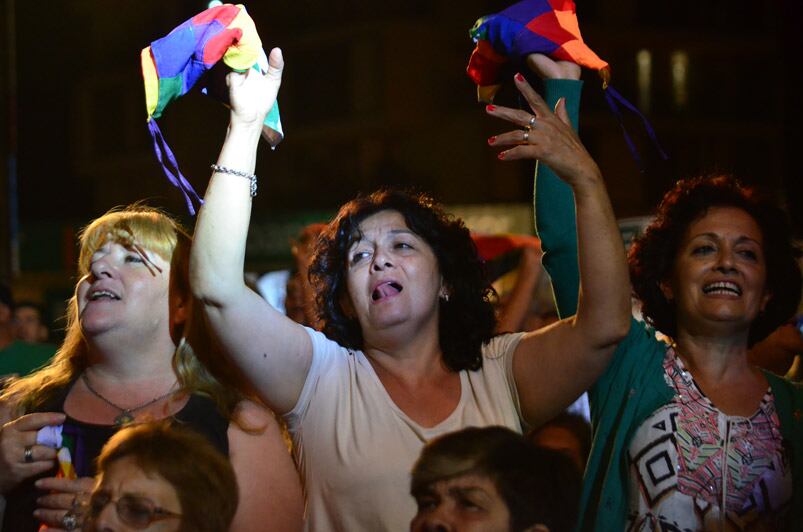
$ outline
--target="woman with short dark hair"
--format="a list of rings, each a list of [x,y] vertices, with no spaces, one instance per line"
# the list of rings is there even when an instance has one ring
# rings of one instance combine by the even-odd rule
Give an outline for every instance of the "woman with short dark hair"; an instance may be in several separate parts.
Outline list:
[[[103,448],[98,458],[96,484],[88,503],[86,520],[83,530],[90,532],[137,530],[151,530],[169,530],[193,532],[228,532],[238,505],[238,487],[234,472],[227,458],[196,432],[162,423],[147,423],[122,429],[111,438]]]
[[[191,288],[203,303],[207,321],[225,350],[260,395],[276,412],[283,413],[293,437],[308,496],[308,528],[314,530],[404,530],[416,511],[404,490],[411,466],[426,440],[468,426],[502,425],[521,433],[523,423],[537,425],[570,404],[603,370],[616,343],[627,333],[629,298],[623,248],[599,170],[574,134],[565,105],[557,106],[557,116],[519,75],[515,83],[532,108],[531,112],[496,107],[496,114],[518,128],[495,137],[491,143],[505,149],[499,156],[505,160],[542,158],[577,191],[583,302],[575,318],[543,331],[493,336],[493,315],[477,252],[462,222],[448,219],[429,197],[384,191],[347,203],[326,231],[312,270],[318,288],[325,334],[298,325],[275,311],[243,283],[243,260],[251,206],[250,196],[260,125],[278,90],[283,62],[276,48],[270,55],[271,68],[265,77],[253,72],[228,75],[232,106],[230,127],[199,214],[191,262]]]
[[[627,337],[617,348],[611,365],[589,391],[594,441],[586,472],[579,527],[584,530],[660,530],[666,528],[696,530],[791,529],[801,522],[803,507],[803,424],[798,414],[803,406],[803,388],[750,365],[747,348],[786,321],[796,310],[801,292],[800,272],[785,215],[778,207],[730,177],[721,175],[680,181],[663,197],[654,222],[632,246],[629,255],[632,282],[648,325],[634,321]],[[578,280],[562,266],[575,260],[570,226],[555,243],[561,251],[544,261],[552,277],[562,318],[573,313],[570,297]],[[553,210],[571,210],[571,192],[554,177],[539,175],[536,196],[541,198],[537,216],[551,217]],[[669,338],[668,344],[656,339],[654,327]]]
[[[467,528],[489,532],[570,532],[574,526],[582,478],[570,458],[557,451],[537,447],[521,435],[502,427],[472,427],[436,438],[425,446],[413,468],[410,492],[419,507],[410,527],[411,532],[447,530],[463,530]]]

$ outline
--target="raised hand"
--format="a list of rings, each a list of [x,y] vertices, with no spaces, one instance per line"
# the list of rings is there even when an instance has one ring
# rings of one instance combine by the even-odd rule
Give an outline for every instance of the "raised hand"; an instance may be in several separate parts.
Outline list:
[[[33,413],[21,416],[3,425],[0,429],[0,493],[5,493],[25,479],[44,473],[55,466],[56,450],[36,443],[37,431],[45,426],[62,424],[66,415],[59,413]]]
[[[589,154],[572,128],[566,111],[564,98],[559,100],[554,113],[550,110],[545,102],[527,82],[521,74],[515,74],[515,84],[531,108],[532,114],[522,110],[490,105],[486,109],[488,114],[502,119],[522,128],[514,130],[489,138],[488,142],[492,147],[506,148],[497,155],[500,160],[538,159],[545,163],[562,179],[573,187],[588,179],[596,180],[600,178],[599,168]]]
[[[268,58],[268,70],[264,75],[252,69],[242,73],[232,72],[227,75],[226,81],[229,88],[229,93],[231,109],[231,124],[256,124],[261,125],[267,114],[274,105],[281,82],[284,61],[280,48],[272,49]]]

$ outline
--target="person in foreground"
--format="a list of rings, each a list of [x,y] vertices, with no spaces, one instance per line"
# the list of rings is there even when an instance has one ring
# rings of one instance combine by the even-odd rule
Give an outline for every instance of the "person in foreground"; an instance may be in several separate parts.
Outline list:
[[[632,246],[629,256],[632,283],[648,324],[633,321],[627,338],[617,347],[612,363],[590,391],[594,443],[586,471],[579,526],[583,530],[789,530],[803,522],[803,427],[800,414],[803,403],[803,388],[748,364],[748,349],[793,315],[800,299],[801,278],[783,211],[727,175],[681,180],[663,197],[655,221]],[[572,221],[572,191],[552,175],[542,171],[536,179],[538,230],[560,219],[566,228],[545,255],[544,264],[552,279],[562,318],[574,313],[578,277],[570,269],[575,260]],[[671,339],[669,344],[657,340],[653,327]]]
[[[0,398],[3,428],[0,432],[0,488],[7,502],[2,529],[21,532],[38,530],[38,521],[50,527],[71,529],[81,525],[67,514],[77,496],[93,488],[94,462],[104,444],[121,426],[148,420],[168,419],[196,430],[231,460],[242,496],[231,530],[292,530],[301,528],[303,505],[299,480],[276,420],[269,411],[246,399],[239,391],[222,385],[199,361],[196,349],[210,349],[210,341],[200,327],[202,321],[189,319],[193,308],[187,280],[190,238],[169,216],[148,207],[134,206],[100,216],[83,231],[78,268],[80,277],[68,308],[67,338],[52,362],[34,374],[10,383]],[[56,450],[37,441],[37,430],[50,425],[62,425],[63,445],[69,448],[77,479],[54,478]]]
[[[531,143],[525,145],[521,128],[496,137],[505,160],[543,158],[576,192],[582,278],[581,304],[575,317],[543,331],[493,336],[494,316],[477,251],[463,222],[447,217],[430,197],[386,190],[358,198],[344,205],[321,237],[311,269],[324,332],[305,328],[277,312],[243,283],[244,254],[251,207],[249,175],[254,172],[260,125],[278,92],[283,64],[280,50],[273,49],[267,75],[229,73],[231,112],[229,129],[198,218],[190,266],[192,291],[204,305],[208,322],[224,349],[270,407],[285,416],[294,441],[308,496],[308,528],[312,530],[404,530],[416,511],[406,491],[409,471],[426,440],[468,426],[503,425],[521,434],[523,423],[538,425],[569,404],[602,373],[616,344],[628,332],[630,307],[623,247],[599,170],[571,129],[564,105],[555,116],[522,77],[515,83],[532,108],[532,112],[509,110],[508,121],[527,130]]]
[[[466,428],[437,438],[425,446],[412,470],[411,493],[417,502],[418,511],[410,525],[411,532],[570,532],[575,522],[581,479],[570,459],[558,452],[537,447],[522,436],[503,427]]]
[[[229,461],[203,437],[192,431],[156,422],[127,427],[115,434],[103,448],[98,458],[96,483],[86,507],[85,532],[122,532],[135,530],[205,532],[228,532],[238,504],[237,482]]]

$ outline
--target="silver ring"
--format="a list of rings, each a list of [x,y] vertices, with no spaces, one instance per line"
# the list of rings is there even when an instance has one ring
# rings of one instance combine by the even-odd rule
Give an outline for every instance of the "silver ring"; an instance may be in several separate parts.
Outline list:
[[[79,529],[81,524],[79,518],[76,514],[69,510],[62,519],[62,525],[64,529],[70,531]]]
[[[523,135],[523,142],[527,143],[528,142],[529,134],[529,130],[524,130]]]
[[[27,463],[32,463],[34,460],[33,455],[33,451],[32,446],[25,446],[24,451],[24,462]]]
[[[531,129],[533,127],[536,120],[536,117],[533,115],[530,119],[527,126],[527,129]]]

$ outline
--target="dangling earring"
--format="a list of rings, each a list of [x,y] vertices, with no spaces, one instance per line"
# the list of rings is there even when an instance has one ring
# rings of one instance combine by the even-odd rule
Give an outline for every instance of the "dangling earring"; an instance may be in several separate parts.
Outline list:
[[[439,297],[445,302],[449,302],[450,297],[448,292],[442,292]]]

